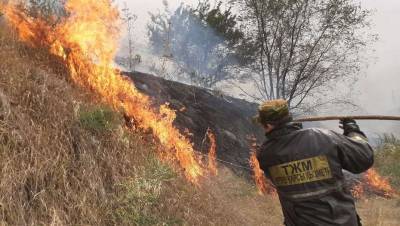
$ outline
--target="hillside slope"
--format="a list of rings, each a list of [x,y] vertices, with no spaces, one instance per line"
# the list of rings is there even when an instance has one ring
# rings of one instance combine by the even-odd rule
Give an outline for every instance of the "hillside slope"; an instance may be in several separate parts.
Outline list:
[[[171,108],[177,110],[175,124],[181,131],[188,129],[191,135],[191,139],[196,150],[201,151],[207,154],[210,147],[204,138],[208,129],[210,128],[216,139],[216,153],[218,158],[242,167],[249,168],[250,148],[251,145],[249,139],[250,135],[256,137],[259,144],[265,140],[263,128],[251,122],[251,118],[256,114],[258,105],[247,101],[222,95],[209,90],[176,82],[166,80],[151,75],[138,72],[124,74],[133,80],[136,87],[142,92],[151,97],[153,101],[158,105],[169,103]],[[243,173],[243,168],[231,167],[237,173]],[[245,171],[245,175],[251,173]],[[232,165],[227,164],[228,168]]]
[[[195,186],[186,181],[179,170],[174,166],[160,161],[157,152],[160,148],[149,134],[127,129],[122,115],[114,112],[102,103],[99,98],[73,85],[69,80],[67,70],[52,56],[48,55],[45,50],[31,49],[16,42],[16,36],[2,26],[0,30],[0,156],[0,224],[5,225],[261,225],[277,225],[281,220],[278,202],[275,198],[258,196],[256,188],[227,170],[221,168],[218,177],[204,178],[200,186]]]
[[[100,101],[99,97],[73,85],[66,70],[59,61],[44,50],[28,48],[17,42],[14,33],[0,25],[0,225],[272,225],[281,225],[282,219],[279,203],[276,197],[258,195],[256,188],[246,180],[235,175],[229,170],[220,165],[218,176],[203,177],[199,186],[194,186],[186,180],[179,168],[174,165],[159,160],[159,146],[152,136],[142,131],[134,131],[126,127],[123,116],[113,111]],[[396,225],[400,221],[398,200],[389,200],[378,198],[369,198],[359,202],[360,212],[366,225]]]

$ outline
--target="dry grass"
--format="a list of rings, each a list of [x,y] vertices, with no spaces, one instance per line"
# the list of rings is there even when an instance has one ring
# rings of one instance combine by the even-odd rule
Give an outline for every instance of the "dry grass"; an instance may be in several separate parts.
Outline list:
[[[381,144],[378,148],[375,158],[375,165],[381,175],[387,177],[391,183],[393,187],[399,190],[400,188],[400,163],[399,165],[400,157],[400,140],[392,135],[384,135],[381,139]]]
[[[81,107],[90,107],[88,96],[71,86],[65,78],[66,74],[62,67],[58,67],[50,56],[39,50],[35,51],[21,46],[3,30],[0,36],[0,87],[2,94],[2,112],[11,112],[3,115],[0,125],[0,182],[0,219],[10,225],[53,225],[72,224],[76,225],[89,224],[115,224],[114,210],[118,202],[118,184],[126,178],[135,178],[143,173],[136,167],[153,149],[136,134],[126,134],[121,123],[112,131],[107,130],[94,135],[78,121]]]
[[[398,226],[400,223],[400,214],[399,216],[400,208],[400,199],[394,199],[390,200],[381,198],[369,198],[358,202],[357,205],[358,211],[361,217],[363,225],[368,226]]]
[[[256,195],[256,189],[228,171],[224,171],[212,180],[206,179],[203,185],[199,188],[190,184],[170,167],[157,160],[155,152],[159,149],[150,136],[130,131],[125,128],[121,115],[117,113],[110,113],[96,97],[72,85],[68,78],[68,73],[54,57],[47,54],[46,50],[31,49],[18,43],[14,35],[2,26],[0,30],[0,225],[277,225],[281,220],[277,200]]]
[[[72,85],[68,78],[68,74],[58,61],[43,50],[33,50],[17,43],[11,32],[0,26],[0,225],[250,225],[282,225],[282,216],[278,200],[274,197],[259,196],[254,186],[226,169],[221,168],[218,176],[205,178],[201,186],[197,187],[190,184],[182,177],[180,172],[159,161],[156,155],[159,148],[151,136],[126,129],[120,114],[110,111],[91,94]],[[358,204],[362,216],[367,225],[396,225],[400,220],[396,214],[400,208],[397,200],[372,199]]]
[[[202,187],[198,190],[193,190],[186,186],[184,181],[177,180],[167,188],[161,200],[165,204],[169,206],[170,213],[179,219],[185,219],[184,225],[226,225],[249,226],[259,225],[272,226],[278,226],[283,224],[282,216],[278,199],[274,197],[258,195],[254,186],[250,184],[243,178],[239,178],[227,169],[221,168],[218,176],[209,178],[204,181]],[[184,191],[177,194],[176,191]]]
[[[390,199],[376,198],[378,197],[364,199],[359,202],[358,205],[359,212],[363,219],[364,224],[368,226],[395,226],[400,225],[400,215],[398,214],[400,211],[400,199],[397,195],[397,198]],[[384,135],[381,140],[381,145],[377,149],[375,157],[375,166],[380,174],[386,178],[388,178],[392,186],[399,192],[400,186],[400,167],[399,163],[400,157],[400,141],[395,137],[391,135]]]

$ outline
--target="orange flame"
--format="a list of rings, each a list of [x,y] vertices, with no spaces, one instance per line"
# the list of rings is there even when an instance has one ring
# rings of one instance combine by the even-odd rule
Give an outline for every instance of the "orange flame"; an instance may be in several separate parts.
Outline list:
[[[54,54],[64,59],[73,80],[82,87],[96,93],[105,101],[118,110],[122,110],[129,117],[135,119],[142,130],[151,130],[153,134],[167,151],[174,151],[174,156],[185,171],[185,175],[192,183],[197,183],[199,178],[203,173],[203,169],[197,161],[191,142],[176,129],[172,124],[176,116],[174,111],[165,104],[157,111],[151,107],[151,102],[148,97],[139,92],[130,80],[125,78],[112,67],[113,61],[118,45],[121,24],[118,10],[112,5],[110,0],[68,0],[64,6],[70,16],[53,27],[43,21],[30,17],[13,5],[7,4],[5,13],[7,20],[17,29],[20,39],[35,47],[48,48]]]
[[[362,183],[357,183],[351,190],[351,192],[354,198],[359,199],[364,195],[364,187]]]
[[[218,175],[217,164],[216,159],[216,140],[215,136],[210,129],[207,130],[207,135],[210,142],[210,145],[208,157],[208,166],[209,170],[212,175]]]
[[[359,199],[363,197],[368,192],[383,196],[388,198],[396,196],[397,193],[395,189],[392,188],[388,180],[389,179],[384,178],[378,174],[378,173],[374,168],[370,168],[364,175],[363,174],[362,181],[356,184],[351,190],[353,197]]]
[[[365,179],[368,186],[374,190],[381,193],[386,197],[392,197],[396,192],[391,186],[388,180],[389,179],[384,178],[378,174],[378,173],[375,169],[371,168],[365,173],[364,178]]]
[[[251,168],[252,168],[253,172],[254,179],[259,191],[259,194],[263,195],[264,194],[271,194],[276,195],[276,189],[269,184],[265,176],[264,172],[260,167],[259,160],[258,162],[257,155],[257,149],[258,147],[255,141],[255,137],[253,137],[249,139],[252,141],[251,150],[251,155],[249,160]]]
[[[266,194],[267,192],[267,184],[265,176],[263,171],[260,167],[259,163],[257,159],[255,151],[254,153],[253,151],[250,157],[250,164],[253,170],[254,176],[254,178],[260,194]]]

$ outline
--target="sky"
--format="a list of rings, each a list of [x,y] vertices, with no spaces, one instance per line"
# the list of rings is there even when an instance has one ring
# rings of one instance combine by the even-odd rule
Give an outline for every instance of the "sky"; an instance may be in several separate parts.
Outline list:
[[[114,1],[121,7],[122,7],[126,4],[129,8],[133,14],[137,15],[137,19],[135,23],[135,31],[137,44],[141,45],[146,44],[147,33],[146,26],[150,19],[149,12],[156,13],[164,10],[163,1],[165,0],[149,0],[145,1],[141,0],[118,0]],[[182,3],[190,4],[195,5],[199,0],[167,0],[169,7],[173,10],[175,9]]]
[[[375,51],[372,55],[377,58],[371,61],[369,67],[365,69],[365,76],[362,76],[354,87],[359,93],[355,99],[360,105],[364,113],[373,114],[385,114],[400,115],[400,29],[400,0],[362,0],[363,4],[366,8],[375,9],[375,12],[372,21],[374,25],[373,30],[380,37],[374,47]],[[391,132],[400,133],[400,122],[373,122],[366,124],[366,128],[370,131],[375,131],[376,133]]]
[[[373,24],[372,31],[378,35],[379,39],[373,47],[374,52],[369,53],[371,59],[363,69],[356,84],[349,84],[350,88],[354,89],[354,102],[359,105],[360,109],[357,113],[368,114],[383,114],[400,115],[400,25],[400,0],[362,0],[362,6],[375,11],[371,19]],[[131,11],[138,16],[135,26],[134,37],[138,52],[146,50],[147,39],[146,25],[149,19],[149,12],[157,12],[163,10],[163,0],[150,0],[146,1],[138,0],[116,0],[117,4],[121,5],[126,2]],[[361,127],[365,129],[367,133],[371,134],[394,133],[400,133],[400,122],[360,122]],[[184,1],[178,0],[166,0],[172,10],[179,6],[181,2],[195,5],[199,0],[188,0]],[[336,127],[331,123],[327,123],[326,127]],[[349,113],[345,110],[342,114]]]
[[[366,7],[377,9],[373,18],[373,22],[375,25],[373,31],[379,35],[379,39],[375,46],[374,45],[376,52],[373,54],[378,58],[374,64],[373,61],[367,70],[366,78],[360,80],[357,88],[361,90],[360,100],[364,107],[370,111],[378,110],[391,111],[396,109],[399,114],[400,104],[400,31],[400,0],[362,0]]]

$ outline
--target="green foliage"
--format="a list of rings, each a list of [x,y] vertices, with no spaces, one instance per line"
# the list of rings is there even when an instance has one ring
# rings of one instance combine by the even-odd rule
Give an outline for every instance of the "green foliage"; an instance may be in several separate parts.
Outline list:
[[[223,37],[225,41],[229,42],[228,46],[233,47],[241,42],[244,36],[243,32],[237,27],[237,16],[232,13],[231,8],[224,10],[222,8],[222,1],[219,1],[215,7],[212,7],[208,0],[199,3],[195,12],[197,16],[200,20],[205,22],[208,26],[214,30],[219,37]]]
[[[116,128],[118,118],[115,112],[111,109],[107,107],[100,107],[98,106],[93,109],[85,111],[81,111],[79,114],[79,121],[82,127],[94,133],[100,133],[110,131]]]
[[[155,156],[150,155],[145,163],[142,174],[132,179],[125,183],[120,185],[122,195],[118,201],[119,205],[115,213],[115,217],[121,222],[128,225],[173,225],[180,224],[180,220],[173,219],[165,220],[160,216],[153,213],[152,209],[157,206],[163,188],[163,184],[177,176],[173,170],[168,166],[159,161]]]
[[[380,173],[384,176],[388,177],[393,186],[400,189],[400,163],[399,165],[400,159],[400,140],[393,135],[384,135],[381,139],[381,143],[379,147],[376,152],[375,161],[375,165]]]

